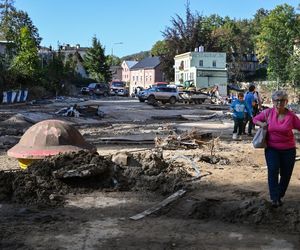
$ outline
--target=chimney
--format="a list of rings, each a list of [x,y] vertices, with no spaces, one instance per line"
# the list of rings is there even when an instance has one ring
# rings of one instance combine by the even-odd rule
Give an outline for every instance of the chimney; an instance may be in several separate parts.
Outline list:
[[[199,52],[204,52],[204,46],[200,45],[202,46],[199,46]]]
[[[198,48],[197,47],[193,50],[196,52],[198,52]]]

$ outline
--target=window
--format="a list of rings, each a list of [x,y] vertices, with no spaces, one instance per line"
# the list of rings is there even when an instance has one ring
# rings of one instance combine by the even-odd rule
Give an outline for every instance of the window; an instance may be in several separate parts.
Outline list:
[[[133,82],[135,80],[135,76],[133,76]]]
[[[212,67],[216,67],[216,60],[213,60],[212,65]]]
[[[199,66],[202,67],[203,67],[203,60],[200,60],[199,62]]]

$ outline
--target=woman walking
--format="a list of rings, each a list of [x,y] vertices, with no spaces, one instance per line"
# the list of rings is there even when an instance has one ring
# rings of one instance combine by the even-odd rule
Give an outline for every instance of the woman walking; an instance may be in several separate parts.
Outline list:
[[[265,157],[268,169],[268,182],[270,197],[274,208],[282,205],[282,200],[288,187],[295,163],[296,147],[294,135],[292,130],[295,129],[300,130],[300,119],[291,111],[287,109],[288,97],[287,93],[282,90],[274,92],[272,95],[273,107],[265,110],[253,118],[254,123],[261,127],[266,127],[267,131],[267,147],[265,150]]]

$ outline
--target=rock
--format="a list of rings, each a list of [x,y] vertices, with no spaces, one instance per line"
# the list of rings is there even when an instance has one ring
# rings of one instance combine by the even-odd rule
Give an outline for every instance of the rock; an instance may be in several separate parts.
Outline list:
[[[112,161],[117,164],[123,166],[127,166],[128,164],[128,155],[125,153],[121,153],[123,152],[119,153],[118,153],[112,156]]]

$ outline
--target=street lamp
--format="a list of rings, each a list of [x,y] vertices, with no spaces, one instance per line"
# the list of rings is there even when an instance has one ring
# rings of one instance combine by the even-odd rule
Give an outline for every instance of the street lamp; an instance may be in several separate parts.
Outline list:
[[[124,43],[122,42],[116,42],[118,43],[113,43],[111,50],[111,55],[113,58],[113,49],[114,45],[121,45]]]

